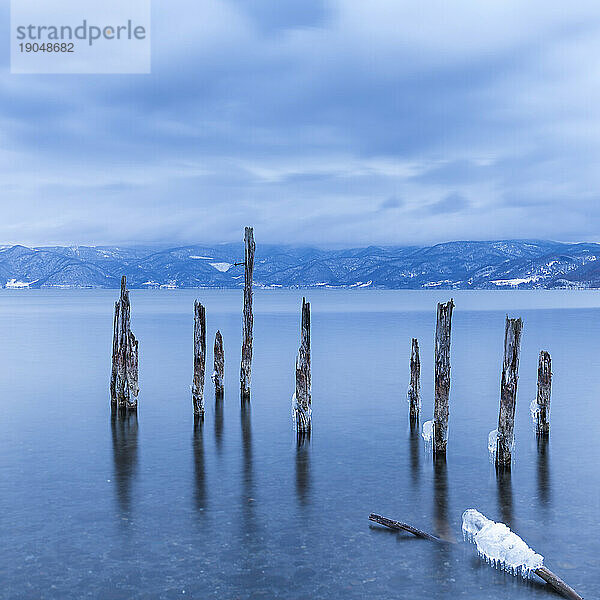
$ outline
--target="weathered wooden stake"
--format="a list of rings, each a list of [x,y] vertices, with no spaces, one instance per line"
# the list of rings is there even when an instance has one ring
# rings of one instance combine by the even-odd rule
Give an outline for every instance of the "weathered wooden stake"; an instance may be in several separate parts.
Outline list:
[[[451,325],[452,314],[454,306],[453,299],[448,302],[437,304],[437,318],[435,344],[435,398],[433,432],[433,455],[445,455],[447,442],[449,407],[450,377],[450,359]]]
[[[205,308],[201,303],[196,300],[194,304],[194,366],[192,390],[192,397],[195,417],[203,417],[204,413],[204,388],[206,353],[206,319]]]
[[[293,406],[293,413],[295,428],[298,433],[308,433],[311,429],[311,406],[312,402],[311,393],[311,360],[310,337],[310,305],[304,297],[302,301],[301,322],[301,344],[296,359],[296,387],[292,402]]]
[[[111,404],[121,409],[128,409],[135,410],[137,406],[137,398],[139,393],[138,374],[138,342],[130,329],[130,308],[129,293],[126,287],[126,277],[122,276],[120,298],[115,304],[113,330],[112,365],[110,386],[111,398]]]
[[[551,356],[547,351],[543,350],[539,354],[537,388],[537,396],[531,406],[531,411],[535,426],[536,432],[539,436],[545,436],[549,434],[550,428],[550,409],[552,373],[551,368]]]
[[[250,396],[252,352],[253,332],[253,317],[252,306],[253,292],[252,288],[253,282],[253,273],[255,246],[252,227],[246,227],[244,240],[245,246],[245,260],[244,297],[243,320],[243,337],[240,376],[241,396],[242,400],[249,400]]]
[[[514,420],[516,401],[521,335],[523,322],[521,318],[513,319],[506,316],[504,346],[504,353],[501,386],[501,391],[495,462],[497,467],[510,466],[514,441]]]
[[[418,423],[420,414],[421,401],[420,396],[420,361],[418,340],[413,337],[412,342],[410,365],[410,371],[411,373],[408,394],[410,421],[412,423]]]
[[[215,334],[214,349],[214,369],[212,377],[215,387],[215,396],[219,398],[223,396],[224,392],[224,353],[222,336],[219,330]]]

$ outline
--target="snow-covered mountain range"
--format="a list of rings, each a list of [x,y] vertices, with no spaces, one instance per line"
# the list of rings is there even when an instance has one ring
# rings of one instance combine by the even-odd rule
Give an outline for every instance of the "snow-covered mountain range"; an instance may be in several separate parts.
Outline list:
[[[426,247],[369,247],[338,250],[257,244],[254,281],[258,287],[365,287],[395,289],[419,289],[452,288],[461,289],[551,288],[600,288],[600,243],[567,243],[533,240],[507,240],[503,241],[452,242]],[[215,287],[234,288],[243,285],[243,267],[233,265],[244,260],[242,243],[214,245],[194,245],[159,249],[145,246],[117,247],[104,246],[44,247],[5,246],[0,248],[0,286],[8,288],[78,287],[117,288],[122,274],[127,275],[129,288],[178,288]]]

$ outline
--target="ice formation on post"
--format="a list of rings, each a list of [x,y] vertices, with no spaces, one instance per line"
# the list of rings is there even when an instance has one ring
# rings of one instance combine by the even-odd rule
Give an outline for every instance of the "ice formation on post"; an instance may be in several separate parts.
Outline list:
[[[495,429],[489,432],[488,439],[488,450],[490,454],[490,460],[494,460],[495,458],[497,447],[498,431],[499,430]]]
[[[534,551],[518,536],[502,523],[497,523],[489,519],[475,509],[468,509],[462,515],[462,529],[465,540],[472,542],[476,545],[479,556],[496,568],[500,568],[514,575],[521,575],[526,578],[537,569],[543,566],[544,557]]]
[[[530,414],[535,425],[537,424],[538,418],[541,411],[537,401],[537,398],[535,398],[531,401],[530,406]]]
[[[422,436],[427,446],[431,446],[433,439],[433,420],[428,420],[423,425],[422,432]]]
[[[490,456],[490,460],[495,461],[497,451],[498,443],[498,431],[499,430],[495,429],[489,432],[488,439],[488,449]],[[514,454],[514,448],[515,446],[513,437],[513,441],[510,447],[512,457]]]

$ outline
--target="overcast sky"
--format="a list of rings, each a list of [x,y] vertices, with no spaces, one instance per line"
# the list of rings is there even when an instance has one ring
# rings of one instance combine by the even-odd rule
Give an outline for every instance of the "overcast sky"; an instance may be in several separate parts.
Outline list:
[[[2,56],[0,86],[0,243],[50,244],[161,243],[197,243],[241,240],[244,225],[254,225],[257,241],[349,246],[373,244],[424,244],[457,239],[546,238],[569,241],[600,240],[600,11],[598,0],[418,0],[162,0],[152,5],[152,75],[10,75],[7,45]],[[3,40],[9,36],[9,3],[3,3],[0,25]]]

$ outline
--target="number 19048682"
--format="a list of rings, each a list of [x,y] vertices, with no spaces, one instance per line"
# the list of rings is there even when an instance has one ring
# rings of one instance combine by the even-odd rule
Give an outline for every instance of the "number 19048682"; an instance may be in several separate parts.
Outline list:
[[[21,52],[46,52],[50,53],[69,52],[74,52],[74,43],[40,43],[42,44],[26,42],[28,43],[20,43],[19,46]]]

